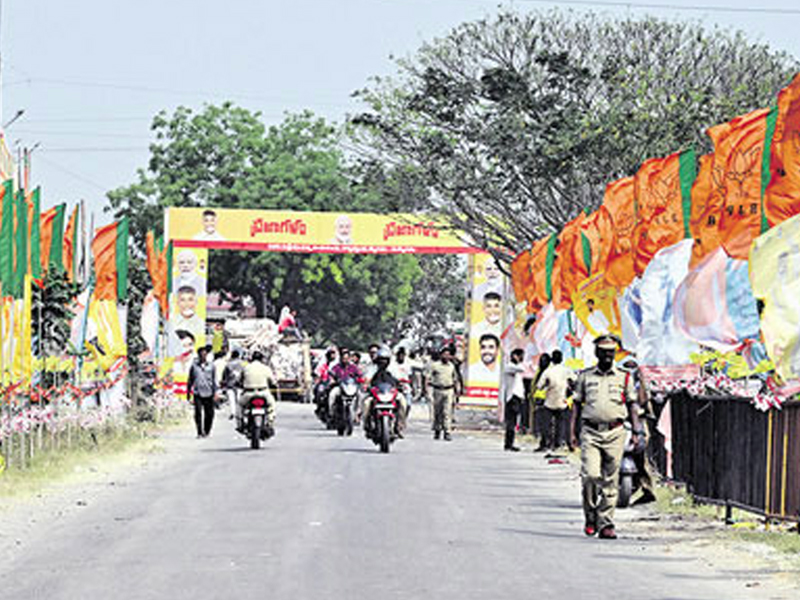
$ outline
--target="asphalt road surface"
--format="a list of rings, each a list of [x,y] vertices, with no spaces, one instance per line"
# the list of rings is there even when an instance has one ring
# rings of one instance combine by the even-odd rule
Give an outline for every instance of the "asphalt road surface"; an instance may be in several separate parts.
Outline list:
[[[499,440],[459,432],[452,443],[434,442],[424,423],[416,422],[407,438],[393,445],[390,455],[383,455],[360,434],[345,439],[322,429],[307,405],[280,405],[278,435],[259,451],[250,451],[228,421],[219,419],[211,439],[195,440],[189,427],[167,438],[165,459],[157,466],[30,532],[0,563],[0,597],[4,600],[162,599],[179,600],[272,598],[304,600],[396,598],[475,599],[541,598],[588,599],[709,599],[766,598],[764,589],[747,587],[753,575],[744,564],[737,570],[712,570],[695,558],[671,551],[655,538],[627,532],[622,522],[618,541],[607,541],[583,537],[578,484],[574,467],[549,464],[539,455],[502,453]]]

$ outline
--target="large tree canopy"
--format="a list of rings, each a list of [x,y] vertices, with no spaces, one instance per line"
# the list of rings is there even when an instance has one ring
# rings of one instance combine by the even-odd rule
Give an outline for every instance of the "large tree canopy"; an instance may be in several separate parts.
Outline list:
[[[386,79],[376,78],[368,89],[357,92],[369,109],[352,119],[354,135],[365,155],[425,181],[428,191],[427,201],[484,247],[516,252],[547,231],[559,228],[581,210],[599,205],[607,182],[633,173],[644,159],[665,155],[692,144],[701,151],[709,147],[703,129],[774,101],[774,95],[798,66],[795,60],[748,40],[740,33],[704,30],[700,25],[646,18],[608,18],[589,13],[578,16],[555,11],[522,15],[506,10],[495,17],[461,25],[444,38],[425,43],[414,56],[397,61],[398,75]]]
[[[309,113],[287,117],[281,124],[267,128],[254,113],[226,103],[197,112],[181,107],[172,114],[160,113],[152,125],[156,138],[147,170],[140,170],[137,183],[108,194],[115,217],[129,216],[136,248],[143,248],[147,229],[160,229],[163,209],[169,206],[203,206],[297,210],[385,212],[404,209],[397,195],[383,194],[383,189],[390,189],[391,174],[372,165],[349,166],[340,149],[338,131]],[[423,274],[417,258],[409,256],[341,256],[231,252],[217,252],[212,255],[209,289],[219,289],[233,296],[250,295],[273,316],[285,302],[299,310],[302,321],[319,343],[331,341],[358,346],[397,334],[397,324],[410,312],[413,287]]]

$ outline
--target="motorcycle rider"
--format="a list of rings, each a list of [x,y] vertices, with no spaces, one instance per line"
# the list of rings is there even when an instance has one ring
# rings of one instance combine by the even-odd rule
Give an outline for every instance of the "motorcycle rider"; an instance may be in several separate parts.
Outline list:
[[[325,400],[323,396],[331,382],[331,370],[336,362],[337,352],[335,348],[331,347],[326,352],[324,358],[317,367],[315,372],[316,380],[314,388],[314,399],[318,416],[321,414],[322,406]]]
[[[243,375],[243,386],[244,392],[240,397],[237,404],[238,408],[237,415],[237,431],[242,432],[244,426],[242,417],[243,409],[252,397],[259,396],[266,400],[267,408],[267,423],[274,431],[275,409],[275,401],[269,388],[269,381],[272,377],[272,372],[270,368],[264,361],[264,355],[256,349],[251,355],[250,361],[244,366]]]
[[[334,386],[329,395],[329,415],[333,415],[335,404],[341,392],[339,384],[350,378],[356,381],[361,381],[362,377],[360,369],[350,361],[350,353],[348,349],[344,348],[340,348],[339,355],[339,363],[334,366],[330,371],[334,384]]]
[[[370,389],[376,387],[382,383],[388,383],[398,390],[397,401],[400,406],[398,411],[396,425],[396,433],[399,438],[403,438],[403,431],[405,430],[407,409],[406,397],[402,394],[398,380],[393,376],[389,369],[391,358],[391,350],[387,347],[381,347],[378,351],[375,359],[375,363],[377,370],[369,382]],[[374,397],[370,393],[365,400],[363,410],[363,421],[365,433],[368,433],[370,411],[374,402]]]

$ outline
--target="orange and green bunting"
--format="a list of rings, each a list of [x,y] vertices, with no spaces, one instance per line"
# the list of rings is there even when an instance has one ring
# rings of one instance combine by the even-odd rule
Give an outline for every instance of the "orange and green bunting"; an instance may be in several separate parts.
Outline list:
[[[14,272],[12,294],[15,298],[22,298],[25,287],[25,276],[28,272],[28,245],[27,206],[25,196],[23,190],[19,190],[16,196],[16,213],[14,255]]]
[[[718,223],[723,209],[724,199],[723,193],[724,185],[722,169],[715,169],[713,153],[700,157],[697,177],[691,191],[692,201],[690,223],[690,227],[694,241],[690,263],[690,269],[694,268],[709,254],[720,246]]]
[[[28,205],[28,222],[30,246],[28,268],[32,278],[41,284],[41,279],[43,274],[41,260],[41,216],[40,189],[38,186],[32,193]]]

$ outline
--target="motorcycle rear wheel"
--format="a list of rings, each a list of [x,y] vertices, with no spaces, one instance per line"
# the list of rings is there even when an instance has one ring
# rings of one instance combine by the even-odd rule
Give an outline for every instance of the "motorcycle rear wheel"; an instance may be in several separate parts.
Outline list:
[[[381,422],[380,441],[380,449],[381,453],[389,453],[390,449],[391,437],[391,427],[390,420],[388,415],[384,415]]]
[[[630,474],[621,474],[620,476],[618,496],[617,507],[621,508],[625,508],[629,506],[631,497],[633,492],[633,476]]]
[[[258,450],[260,447],[261,438],[260,440],[260,432],[259,427],[255,419],[251,419],[250,426],[250,445],[251,449]]]

